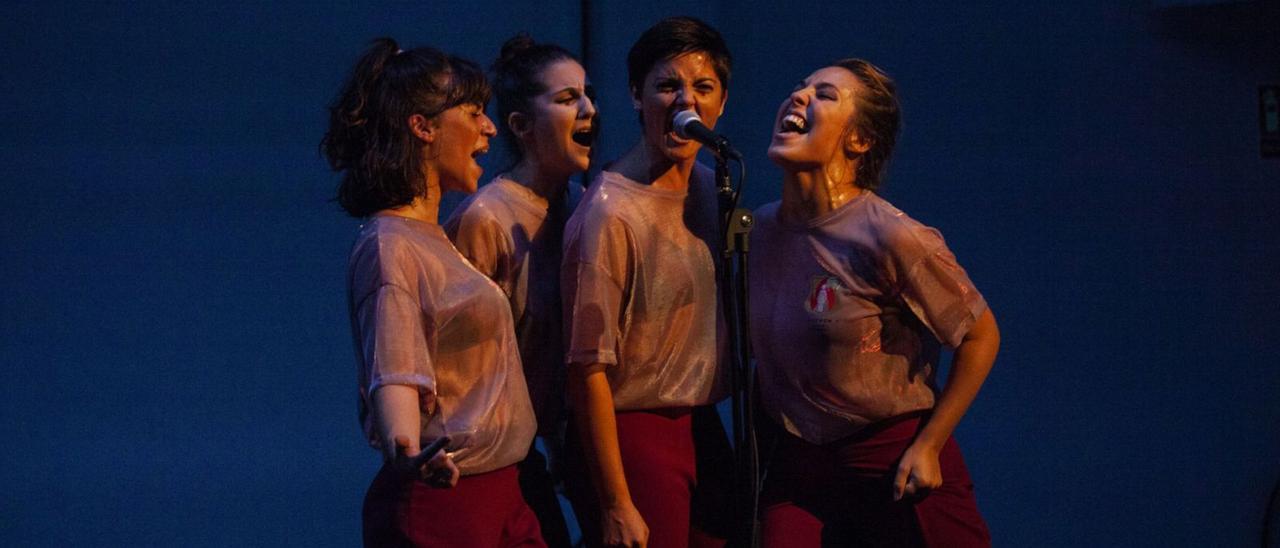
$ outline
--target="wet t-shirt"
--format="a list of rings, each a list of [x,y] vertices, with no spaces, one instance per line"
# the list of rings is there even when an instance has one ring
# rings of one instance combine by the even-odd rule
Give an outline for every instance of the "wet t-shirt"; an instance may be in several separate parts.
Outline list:
[[[751,331],[763,403],[767,412],[790,432],[812,443],[825,443],[853,434],[865,425],[901,414],[933,408],[937,389],[934,379],[941,345],[957,346],[987,305],[947,247],[939,232],[914,220],[872,192],[864,192],[850,202],[801,226],[790,226],[778,218],[779,202],[758,209],[749,258]]]
[[[561,247],[567,197],[552,204],[528,188],[510,179],[498,177],[462,203],[445,224],[444,229],[459,251],[478,270],[498,284],[509,300],[526,381],[541,433],[548,434],[554,431],[563,404],[565,376],[560,287]]]
[[[464,475],[482,473],[518,462],[526,456],[536,426],[516,346],[509,303],[500,288],[473,268],[454,248],[439,225],[393,216],[376,216],[361,227],[349,260],[349,289],[353,333],[356,342],[361,419],[370,442],[376,447],[381,445],[372,415],[372,394],[383,385],[407,385],[419,389],[423,443],[446,434],[452,438],[453,459]],[[427,408],[430,395],[435,394],[435,410]]]
[[[707,168],[697,165],[687,192],[655,188],[603,170],[584,196],[565,228],[563,282],[566,316],[567,362],[581,364],[604,363],[617,411],[700,405],[717,402],[726,395],[725,370],[720,367],[722,328],[712,248],[718,231],[712,178]]]

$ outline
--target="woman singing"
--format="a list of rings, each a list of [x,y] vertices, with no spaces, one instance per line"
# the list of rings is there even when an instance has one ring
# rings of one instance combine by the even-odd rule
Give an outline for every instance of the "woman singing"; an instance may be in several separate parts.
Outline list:
[[[862,60],[846,58],[805,77],[779,109],[768,156],[784,170],[783,199],[757,211],[750,279],[751,327],[764,410],[784,431],[773,455],[762,497],[764,546],[879,545],[986,546],[991,541],[952,431],[978,392],[996,357],[1000,336],[991,311],[937,231],[915,221],[874,193],[896,141],[900,118],[894,83],[881,70]],[[940,392],[934,380],[942,343],[956,350],[946,385]]]
[[[724,511],[730,503],[712,498],[725,490],[710,489],[709,475],[728,472],[729,452],[726,437],[711,406],[727,394],[718,353],[720,342],[714,253],[717,237],[714,189],[710,170],[695,163],[700,144],[677,137],[671,126],[674,113],[693,109],[707,126],[714,126],[725,104],[732,60],[719,32],[697,19],[681,17],[663,20],[643,33],[628,54],[629,85],[643,131],[637,143],[595,179],[566,227],[562,275],[567,317],[568,389],[579,439],[572,440],[568,458],[584,460],[586,474],[566,478],[589,545],[673,547],[724,543],[712,535],[711,507]],[[719,459],[719,467],[701,465]]]
[[[521,497],[515,464],[525,458],[536,427],[519,359],[509,304],[501,289],[474,268],[453,247],[436,221],[443,191],[474,192],[482,170],[474,158],[486,152],[495,128],[483,112],[490,90],[481,71],[473,63],[426,47],[403,51],[390,39],[379,39],[358,62],[348,82],[330,109],[330,126],[321,146],[334,169],[343,173],[337,201],[350,215],[367,219],[356,238],[349,260],[349,304],[357,355],[361,419],[370,443],[381,451],[385,463],[368,490],[364,506],[364,542],[371,546],[542,546],[537,520]],[[451,440],[446,453],[419,456],[422,446],[446,436]]]
[[[501,287],[509,300],[516,327],[517,342],[538,424],[538,433],[548,448],[559,449],[558,429],[563,401],[564,372],[560,283],[561,243],[569,206],[569,177],[588,169],[596,112],[584,68],[567,50],[552,44],[538,44],[524,34],[507,41],[493,67],[499,117],[517,160],[510,170],[498,176],[463,203],[445,225],[445,230],[464,257]],[[521,486],[526,500],[540,519],[543,536],[551,546],[569,546],[568,534],[544,456],[531,446],[526,459],[519,465]]]

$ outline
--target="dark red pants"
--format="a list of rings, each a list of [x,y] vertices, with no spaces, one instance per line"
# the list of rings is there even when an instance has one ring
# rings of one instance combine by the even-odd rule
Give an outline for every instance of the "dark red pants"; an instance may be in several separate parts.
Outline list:
[[[918,546],[985,547],[991,544],[989,532],[978,510],[972,484],[955,440],[949,438],[939,454],[943,485],[921,498],[893,502],[892,484],[899,459],[912,442],[920,426],[920,418],[914,417],[874,425],[851,438],[823,446],[810,444],[783,432],[770,466],[761,501],[763,516],[762,544],[765,548],[835,546]]]
[[[732,479],[733,458],[726,436],[714,408],[709,406],[694,409],[684,408],[617,412],[616,417],[619,444],[626,481],[634,503],[649,529],[649,546],[653,548],[722,547],[728,538],[732,505],[729,499]],[[601,542],[599,505],[575,428],[568,437],[566,487],[588,546],[599,546]]]
[[[399,547],[545,547],[536,517],[523,500],[518,483],[516,466],[512,465],[489,472],[461,477],[454,488],[437,488],[416,480],[399,479],[385,466],[374,479],[366,495],[363,512],[363,534],[365,546],[376,547],[390,546]]]

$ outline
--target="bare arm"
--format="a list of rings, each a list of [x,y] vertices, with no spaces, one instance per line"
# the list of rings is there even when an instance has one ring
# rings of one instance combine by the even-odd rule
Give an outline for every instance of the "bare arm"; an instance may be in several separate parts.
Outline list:
[[[447,453],[442,451],[426,462],[419,458],[421,429],[418,388],[406,385],[384,385],[377,388],[372,395],[377,430],[382,443],[383,461],[390,463],[399,473],[427,480],[437,485],[451,487],[457,483],[460,472]]]
[[[900,461],[894,484],[895,501],[907,495],[921,494],[941,485],[942,481],[938,459],[939,452],[975,398],[992,367],[1000,345],[1000,335],[994,316],[988,308],[977,320],[956,348],[947,382],[929,419]]]
[[[606,545],[613,546],[644,547],[647,543],[648,529],[631,499],[622,464],[617,434],[616,419],[611,388],[602,364],[581,365],[571,364],[567,389],[576,411],[577,428],[585,454],[588,470],[600,502],[603,540]]]

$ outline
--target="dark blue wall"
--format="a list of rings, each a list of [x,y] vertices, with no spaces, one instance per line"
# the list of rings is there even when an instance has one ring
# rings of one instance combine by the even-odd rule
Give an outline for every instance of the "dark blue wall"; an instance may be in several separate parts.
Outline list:
[[[1280,19],[1274,2],[1154,9],[1146,2],[1083,2],[1062,8],[1021,1],[965,7],[793,4],[780,7],[592,2],[589,63],[608,121],[602,157],[614,157],[636,138],[625,82],[624,53],[641,30],[663,15],[691,12],[721,27],[738,60],[722,129],[749,155],[748,206],[778,198],[778,170],[763,157],[773,113],[794,82],[831,59],[852,54],[871,59],[898,78],[906,113],[905,130],[885,194],[914,217],[940,228],[995,310],[1006,341],[992,376],[958,433],[998,545],[1249,545],[1259,534],[1266,496],[1280,475],[1280,267],[1280,160],[1258,158],[1257,85],[1280,82]],[[355,418],[354,374],[342,285],[346,252],[356,224],[328,201],[336,181],[316,152],[328,101],[366,41],[378,34],[449,49],[488,64],[503,39],[519,29],[578,49],[579,2],[537,6],[470,1],[457,6],[353,5],[63,4],[10,4],[0,20],[0,251],[0,373],[6,393],[0,400],[0,544],[181,545],[297,544],[347,546],[358,543],[360,499],[379,459],[364,446]]]

